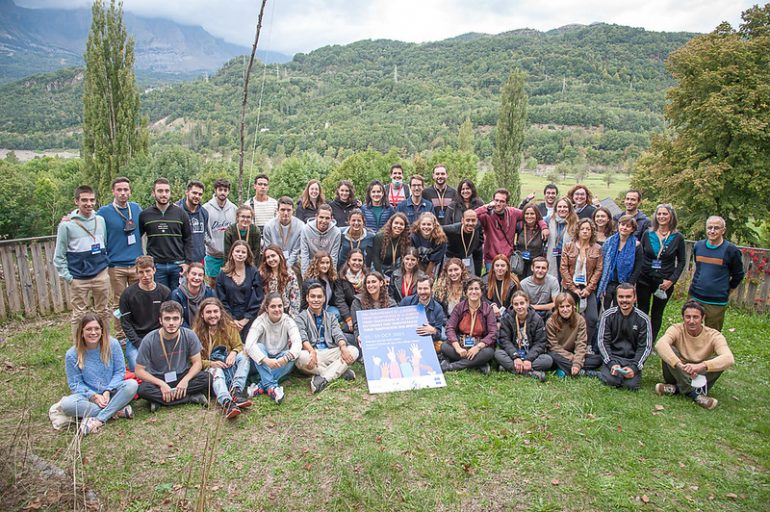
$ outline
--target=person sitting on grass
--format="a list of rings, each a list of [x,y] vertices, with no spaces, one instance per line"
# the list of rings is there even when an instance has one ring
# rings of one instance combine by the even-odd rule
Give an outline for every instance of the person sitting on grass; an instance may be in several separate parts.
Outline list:
[[[201,351],[201,342],[193,331],[182,326],[182,307],[179,303],[169,300],[160,305],[160,328],[146,335],[140,346],[136,364],[136,377],[142,381],[138,389],[138,396],[150,402],[150,412],[156,412],[161,405],[170,406],[188,403],[195,403],[207,407],[208,403],[207,395],[210,389],[210,373],[202,372]]]
[[[512,297],[512,311],[501,320],[500,333],[498,340],[499,347],[495,352],[495,360],[499,363],[500,368],[513,373],[528,375],[543,382],[547,379],[544,371],[550,369],[553,363],[552,359],[545,354],[547,350],[547,339],[543,320],[537,312],[530,307],[530,302],[526,293],[522,291],[516,291]]]
[[[396,307],[396,303],[388,293],[385,278],[382,274],[376,271],[370,271],[364,279],[363,291],[354,299],[350,309],[353,322],[353,327],[355,343],[358,347],[361,347],[361,343],[357,316],[357,312],[361,310],[380,309]]]
[[[283,387],[278,384],[291,373],[302,348],[300,333],[296,323],[291,316],[285,313],[282,296],[277,292],[271,292],[266,297],[262,306],[261,313],[252,324],[247,336],[245,346],[246,353],[254,362],[261,379],[255,394],[265,394],[274,400],[276,404],[282,403],[284,396]]]
[[[489,363],[494,357],[494,348],[497,336],[497,326],[494,310],[490,304],[482,300],[482,280],[476,277],[471,277],[465,284],[465,294],[467,298],[459,303],[452,312],[446,326],[447,342],[443,343],[441,350],[445,359],[441,362],[441,368],[443,372],[462,370],[468,368],[478,368],[487,376],[490,371]]]
[[[212,374],[212,387],[218,403],[222,406],[226,419],[232,419],[238,416],[242,409],[253,405],[246,393],[246,382],[250,368],[250,360],[243,352],[243,347],[238,328],[227,312],[219,299],[212,297],[201,302],[193,330],[201,341],[202,347],[201,354],[203,370]]]
[[[585,320],[577,311],[575,300],[570,293],[561,292],[554,299],[556,312],[546,321],[546,333],[548,344],[548,350],[547,354],[552,360],[551,369],[555,365],[557,369],[556,373],[558,377],[573,376],[599,376],[597,369],[602,365],[602,359],[598,354],[588,353],[588,341],[586,324]]]
[[[421,336],[431,336],[436,353],[441,355],[441,347],[446,337],[445,331],[446,317],[444,310],[440,303],[433,298],[432,287],[433,281],[431,276],[423,275],[417,278],[416,289],[416,293],[401,300],[399,306],[407,306],[420,305],[424,306],[427,323],[416,328],[416,333]]]
[[[707,394],[724,371],[734,365],[734,358],[724,336],[717,330],[704,326],[705,308],[701,303],[695,300],[689,300],[682,307],[683,322],[670,326],[656,344],[655,349],[662,361],[662,369],[665,382],[656,384],[655,390],[658,395],[668,395],[681,394],[693,400],[696,404],[708,410],[714,409],[718,404],[718,400]]]
[[[214,290],[207,285],[205,281],[205,270],[203,265],[198,262],[192,262],[188,266],[185,276],[187,281],[180,283],[179,287],[172,291],[169,298],[181,304],[183,309],[183,326],[187,328],[192,328],[197,316],[200,305],[204,299],[215,296]]]
[[[76,327],[75,345],[68,350],[65,357],[65,368],[68,384],[72,394],[64,398],[61,403],[62,411],[68,416],[84,419],[80,425],[80,432],[84,435],[97,432],[110,418],[133,418],[133,410],[129,404],[133,399],[138,386],[135,379],[125,380],[125,365],[120,344],[116,339],[110,339],[102,317],[92,312],[86,312],[80,319]]]
[[[408,247],[402,254],[400,267],[393,272],[388,286],[389,294],[397,304],[404,298],[414,295],[416,291],[416,283],[419,278],[426,275],[419,267],[419,253],[417,249],[413,247]]]
[[[310,386],[312,393],[319,393],[331,382],[341,377],[347,380],[355,380],[355,372],[348,367],[358,359],[359,351],[355,346],[349,346],[353,335],[345,335],[342,331],[336,317],[326,312],[326,289],[320,282],[314,281],[307,288],[305,299],[308,307],[295,317],[302,343],[302,349],[295,365],[303,372],[312,375]]]
[[[598,333],[598,346],[604,363],[600,371],[600,379],[609,386],[634,390],[638,390],[641,383],[641,374],[644,363],[652,349],[652,329],[649,317],[639,309],[635,308],[636,294],[633,285],[621,282],[616,289],[616,301],[618,305],[605,311],[601,318]]]
[[[510,262],[508,257],[499,253],[493,259],[491,265],[491,270],[483,277],[482,282],[485,301],[490,304],[498,321],[508,310],[510,306],[513,293],[521,288],[518,276],[511,271]]]

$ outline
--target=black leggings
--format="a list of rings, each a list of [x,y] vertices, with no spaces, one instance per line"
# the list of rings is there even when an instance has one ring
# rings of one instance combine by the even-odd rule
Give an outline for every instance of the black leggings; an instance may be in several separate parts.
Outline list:
[[[653,337],[653,341],[657,340],[658,334],[662,324],[662,318],[666,305],[674,290],[673,284],[666,292],[667,299],[661,299],[653,295],[659,287],[653,287],[644,283],[638,282],[636,286],[637,302],[637,306],[640,310],[649,315],[651,323]]]

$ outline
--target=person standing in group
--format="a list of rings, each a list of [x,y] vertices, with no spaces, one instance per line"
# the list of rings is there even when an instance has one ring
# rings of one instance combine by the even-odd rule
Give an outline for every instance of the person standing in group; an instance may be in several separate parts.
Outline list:
[[[479,197],[475,186],[473,182],[467,178],[460,181],[457,190],[457,194],[453,201],[447,209],[446,220],[446,224],[455,224],[461,222],[465,211],[478,208],[484,206],[484,201]]]
[[[407,229],[408,223],[407,216],[397,211],[388,221],[382,229],[374,237],[371,251],[372,261],[372,266],[374,270],[384,275],[389,279],[395,269],[399,267],[401,256],[410,245],[410,235]]]
[[[205,240],[210,237],[208,230],[208,211],[201,206],[201,200],[205,191],[204,184],[197,180],[190,180],[187,185],[185,196],[176,203],[187,215],[189,219],[192,249],[191,261],[203,263],[206,252],[206,245]]]
[[[704,316],[706,311],[701,303],[695,300],[688,300],[682,307],[683,322],[670,326],[654,347],[661,359],[664,382],[656,384],[655,390],[658,395],[670,395],[681,394],[691,399],[700,406],[708,410],[714,409],[718,404],[718,400],[707,395],[723,372],[735,364],[735,360],[724,336],[717,330],[703,325]]]
[[[107,326],[101,317],[91,312],[87,312],[78,320],[73,346],[69,348],[65,356],[65,367],[68,385],[72,393],[61,401],[62,412],[68,416],[83,419],[78,430],[84,435],[98,432],[105,423],[113,417],[130,419],[134,417],[133,409],[130,405],[138,388],[137,380],[131,379],[125,380],[125,365],[121,348],[118,341],[109,337]]]
[[[395,208],[388,203],[385,197],[385,186],[378,180],[374,180],[369,183],[366,193],[366,201],[361,207],[365,219],[366,229],[373,233],[378,233],[395,211]]]
[[[155,204],[144,209],[139,216],[139,224],[141,232],[146,236],[146,253],[154,258],[156,269],[155,281],[173,290],[178,287],[180,275],[186,271],[188,264],[195,260],[193,256],[193,244],[189,218],[186,212],[178,206],[170,202],[171,190],[168,179],[162,177],[155,180],[153,187],[153,195],[155,199]]]
[[[643,261],[636,284],[637,301],[639,309],[650,316],[654,341],[656,339],[662,324],[664,310],[668,301],[673,293],[673,288],[683,271],[686,263],[685,237],[677,229],[677,217],[674,208],[669,204],[661,204],[656,207],[651,229],[645,232],[640,239],[641,246],[643,251]]]
[[[725,312],[730,296],[745,276],[741,251],[730,242],[724,239],[726,225],[724,218],[717,216],[710,216],[706,223],[706,239],[696,242],[693,249],[693,254],[695,261],[695,272],[689,290],[689,297],[701,303],[705,312],[705,325],[710,328],[722,331]]]
[[[423,197],[424,183],[424,178],[419,175],[412,175],[409,180],[410,196],[396,206],[396,211],[405,214],[408,220],[408,225],[413,224],[422,213],[428,212],[433,213],[433,207],[432,202]]]
[[[297,202],[297,206],[295,216],[305,224],[310,220],[315,218],[319,206],[326,203],[326,201],[320,181],[315,179],[310,179]]]
[[[531,266],[534,259],[545,254],[544,242],[540,226],[542,219],[540,212],[536,206],[529,204],[522,209],[523,219],[517,224],[514,248],[516,251],[520,251],[524,265],[523,271],[520,277],[525,278],[532,274]]]
[[[278,201],[278,214],[276,218],[268,222],[264,227],[262,231],[262,245],[267,246],[272,245],[276,245],[282,249],[285,258],[288,266],[294,269],[299,280],[301,277],[301,267],[300,263],[301,243],[301,237],[305,224],[296,217],[292,216],[293,210],[293,203],[291,198],[287,196],[282,196]]]
[[[254,183],[255,195],[244,204],[250,207],[254,213],[254,223],[261,230],[266,223],[275,218],[278,206],[277,200],[268,195],[269,187],[269,177],[265,174],[261,174],[255,177]]]
[[[233,244],[228,259],[217,278],[216,294],[234,321],[244,341],[251,323],[257,315],[264,295],[262,283],[259,272],[254,264],[253,256],[248,245],[245,241],[238,240]]]
[[[457,195],[457,191],[453,188],[447,185],[447,180],[448,174],[445,164],[438,164],[434,166],[432,174],[433,180],[433,185],[424,190],[423,197],[431,202],[433,206],[433,211],[437,218],[440,225],[444,226],[450,222],[447,216],[448,208],[454,201]]]
[[[597,243],[602,246],[609,237],[613,235],[616,231],[615,223],[612,219],[612,214],[606,207],[600,206],[594,212],[593,217],[592,217],[597,228]]]
[[[125,353],[129,371],[134,371],[141,342],[148,333],[160,327],[160,306],[169,299],[171,291],[163,284],[156,283],[154,279],[156,271],[152,256],[141,256],[136,259],[136,274],[139,278],[138,282],[129,286],[121,296],[119,305],[121,326],[126,335]]]
[[[588,342],[595,350],[596,346],[596,329],[599,318],[598,313],[598,304],[595,293],[601,279],[603,267],[602,252],[601,248],[595,241],[595,226],[592,220],[586,218],[578,221],[577,226],[577,239],[566,244],[561,259],[561,265],[562,287],[576,297],[580,312],[584,315],[587,326]]]
[[[489,361],[493,360],[498,331],[495,314],[490,304],[482,300],[482,284],[480,278],[472,277],[465,283],[465,294],[467,298],[459,303],[452,312],[446,326],[446,333],[447,341],[441,345],[441,351],[444,358],[441,362],[441,368],[443,372],[462,370],[468,368],[479,368],[483,374],[488,375],[490,371]]]
[[[426,275],[419,267],[419,252],[413,247],[408,247],[401,257],[401,266],[393,272],[388,288],[390,295],[397,304],[404,298],[413,295],[416,291],[416,284],[418,279]]]
[[[618,232],[610,236],[602,247],[602,257],[603,261],[602,276],[597,289],[597,294],[600,300],[603,300],[605,309],[611,308],[615,300],[615,290],[619,284],[625,282],[635,284],[641,270],[644,257],[642,248],[635,235],[636,227],[635,218],[624,215],[618,220]]]
[[[224,247],[225,263],[229,257],[231,249],[235,241],[245,241],[253,254],[261,254],[262,236],[259,228],[253,222],[253,210],[247,206],[239,206],[236,211],[236,222],[228,227],[224,239]]]
[[[441,226],[433,213],[426,212],[420,215],[411,227],[411,245],[417,249],[420,269],[432,278],[436,275],[442,264],[447,250],[447,238]]]
[[[466,298],[464,294],[464,284],[471,276],[467,268],[459,258],[452,258],[445,261],[444,267],[434,285],[434,297],[442,306],[447,317],[450,315],[454,308],[458,303]]]
[[[536,205],[543,219],[547,219],[554,213],[555,207],[559,192],[558,188],[555,184],[551,183],[546,185],[543,192],[544,194],[544,202],[539,203]],[[535,198],[535,193],[531,193],[524,199],[519,207],[521,209]]]
[[[357,249],[361,250],[365,256],[367,267],[371,262],[371,258],[370,254],[375,234],[366,229],[364,215],[360,209],[351,209],[348,214],[348,225],[340,230],[341,234],[341,240],[339,254],[337,260],[337,269],[339,270],[347,260],[348,253],[352,250]]]
[[[108,260],[108,272],[112,294],[110,309],[118,308],[121,295],[126,288],[137,281],[135,262],[137,258],[143,255],[138,219],[142,209],[137,203],[128,201],[131,196],[131,188],[129,178],[119,177],[112,181],[113,202],[102,207],[96,213],[105,220],[106,234],[106,248]],[[115,324],[115,337],[123,343],[127,340],[118,320]]]
[[[478,217],[474,209],[468,209],[463,212],[461,222],[446,225],[442,228],[447,238],[447,244],[445,260],[455,258],[460,260],[467,269],[469,273],[477,276],[481,274],[483,257],[483,237],[481,227],[478,221]]]
[[[278,384],[291,373],[302,348],[302,342],[297,324],[292,317],[284,312],[284,305],[280,294],[273,292],[266,296],[260,314],[250,327],[245,344],[245,351],[255,364],[260,376],[260,380],[256,394],[263,394],[274,400],[275,404],[282,404],[284,397],[284,388]]]
[[[408,188],[404,186],[403,180],[404,174],[402,166],[398,164],[391,165],[390,174],[391,182],[385,186],[385,196],[387,201],[391,207],[396,208],[400,203],[409,198],[410,192]]]
[[[108,269],[109,260],[105,243],[107,235],[105,219],[95,213],[96,198],[94,190],[89,186],[82,185],[75,189],[74,201],[77,208],[71,212],[67,220],[63,220],[58,226],[55,253],[53,262],[60,277],[70,283],[72,336],[75,336],[81,317],[85,314],[89,306],[89,301],[93,299],[95,312],[103,319],[103,326],[107,327],[111,318],[110,303],[111,297],[110,280]]]
[[[314,256],[320,251],[324,252],[330,255],[332,260],[332,265],[336,268],[337,260],[340,250],[341,238],[341,234],[332,217],[332,208],[328,205],[320,205],[316,215],[316,219],[310,221],[303,227],[300,242],[300,255],[303,279]]]
[[[579,219],[592,219],[596,209],[592,204],[593,200],[593,196],[590,190],[584,185],[580,184],[576,184],[566,194],[568,198],[572,201],[575,212]]]
[[[208,214],[208,231],[209,235],[206,239],[206,254],[204,261],[206,274],[209,286],[213,287],[226,257],[224,247],[225,234],[230,226],[236,223],[237,206],[228,199],[231,186],[229,181],[224,179],[217,179],[214,183],[214,193],[212,198],[202,206]]]
[[[651,224],[649,219],[639,208],[642,201],[642,193],[638,190],[632,189],[627,192],[624,200],[625,212],[619,213],[614,216],[613,220],[617,222],[622,215],[627,215],[633,217],[637,223],[637,229],[635,233],[637,239],[642,240],[642,234],[648,230]]]
[[[548,236],[547,251],[547,257],[549,265],[549,273],[562,283],[561,267],[562,253],[565,246],[571,240],[576,228],[578,219],[574,211],[571,201],[566,198],[561,198],[556,202],[554,212],[548,220],[548,224],[550,231]]]
[[[510,192],[506,189],[497,189],[494,194],[492,202],[475,210],[482,228],[484,236],[484,260],[487,272],[491,267],[492,261],[496,256],[501,254],[509,258],[513,253],[513,247],[515,240],[516,225],[523,218],[521,209],[507,206],[510,198]],[[541,221],[540,225],[542,236],[546,237],[550,234],[545,222]]]
[[[327,203],[332,208],[332,216],[335,221],[338,228],[342,228],[348,225],[348,217],[351,211],[361,207],[361,202],[356,199],[355,194],[355,185],[349,180],[344,179],[339,181],[336,191],[335,199]]]

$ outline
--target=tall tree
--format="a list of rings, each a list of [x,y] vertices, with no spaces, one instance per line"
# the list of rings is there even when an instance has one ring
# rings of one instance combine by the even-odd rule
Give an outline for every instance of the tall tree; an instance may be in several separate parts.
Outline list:
[[[736,32],[728,23],[721,24],[712,32],[695,38],[670,56],[666,64],[678,84],[667,92],[669,101],[665,112],[670,128],[668,133],[653,138],[651,149],[640,157],[632,183],[643,190],[653,200],[670,202],[679,209],[679,223],[690,236],[702,235],[708,215],[722,215],[727,221],[728,230],[747,242],[753,242],[757,236],[751,225],[770,220],[770,116],[770,68],[768,64],[768,49],[770,45],[770,3],[762,7],[755,6],[742,14],[743,23]]]
[[[122,4],[112,0],[108,9],[101,0],[95,0],[92,9],[92,21],[84,58],[86,65],[83,100],[84,107],[82,156],[85,164],[85,174],[91,185],[97,189],[100,198],[108,197],[112,179],[122,174],[133,156],[146,151],[148,140],[146,121],[140,117],[140,102],[134,76],[134,40],[128,37],[122,17]]]
[[[521,161],[521,153],[526,126],[527,114],[527,97],[524,87],[524,73],[515,70],[509,77],[502,90],[499,117],[496,129],[496,145],[493,160],[493,166],[498,186],[507,188],[511,193],[511,204],[517,204],[520,196],[520,185],[519,168]]]
[[[470,117],[466,117],[465,120],[460,127],[458,133],[458,149],[461,151],[471,153],[474,151],[474,139],[473,128]]]

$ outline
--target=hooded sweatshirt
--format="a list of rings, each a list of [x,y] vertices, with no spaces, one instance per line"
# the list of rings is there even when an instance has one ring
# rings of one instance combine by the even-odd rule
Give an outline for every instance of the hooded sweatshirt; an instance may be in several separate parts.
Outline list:
[[[77,209],[69,214],[70,221],[60,222],[57,233],[56,248],[54,258],[54,264],[60,276],[69,283],[74,279],[91,279],[107,268],[109,261],[106,249],[106,227],[104,219],[94,213],[88,218],[83,217]]]
[[[191,230],[192,250],[192,261],[202,262],[206,252],[205,243],[205,239],[208,235],[208,211],[201,205],[192,213],[188,208],[184,197],[177,202],[177,206],[181,207],[187,214],[189,218],[189,222]]]
[[[225,233],[228,227],[236,222],[236,205],[227,199],[225,205],[221,208],[215,196],[202,206],[206,211],[208,215],[208,233],[205,239],[205,243],[206,255],[215,258],[224,259],[224,239]]]
[[[341,233],[333,220],[325,232],[320,232],[316,226],[316,221],[315,219],[308,222],[303,228],[300,241],[300,247],[302,270],[303,275],[307,272],[310,262],[315,254],[319,251],[324,251],[330,254],[333,266],[336,268],[338,259],[341,241]]]

